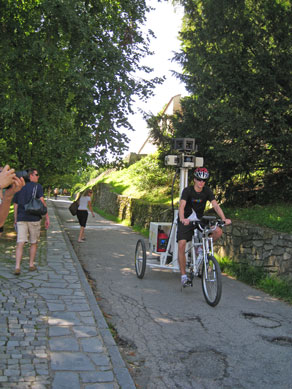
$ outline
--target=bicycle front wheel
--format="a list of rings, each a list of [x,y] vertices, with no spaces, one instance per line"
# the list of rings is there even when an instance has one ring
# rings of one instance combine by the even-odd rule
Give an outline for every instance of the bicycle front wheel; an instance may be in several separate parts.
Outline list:
[[[207,260],[207,264],[203,263],[202,286],[204,296],[206,301],[210,306],[215,307],[219,302],[221,298],[222,290],[222,285],[221,272],[220,267],[216,259],[212,256],[208,254]]]
[[[140,239],[137,242],[136,246],[135,255],[135,266],[137,277],[141,279],[143,278],[145,273],[146,267],[146,249],[144,240]]]

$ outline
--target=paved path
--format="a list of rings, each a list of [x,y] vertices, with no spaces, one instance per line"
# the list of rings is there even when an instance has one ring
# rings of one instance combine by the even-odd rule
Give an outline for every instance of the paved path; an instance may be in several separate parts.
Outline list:
[[[68,238],[61,230],[52,202],[48,201],[51,225],[47,233],[42,235],[38,253],[38,272],[28,272],[28,251],[24,253],[21,276],[17,277],[13,275],[15,263],[15,237],[7,235],[1,238],[0,257],[0,283],[1,287],[0,300],[0,388],[53,388],[88,389],[135,388],[134,384],[111,334]]]

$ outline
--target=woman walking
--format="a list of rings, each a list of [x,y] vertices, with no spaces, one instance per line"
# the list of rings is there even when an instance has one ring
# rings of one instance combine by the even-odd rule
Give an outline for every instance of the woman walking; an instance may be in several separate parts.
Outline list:
[[[91,189],[89,189],[80,197],[79,202],[79,206],[77,212],[77,216],[80,226],[80,231],[78,239],[78,242],[81,243],[85,241],[85,237],[84,235],[86,224],[88,217],[88,207],[91,212],[93,217],[95,216],[92,207],[91,201],[91,197],[93,193]]]

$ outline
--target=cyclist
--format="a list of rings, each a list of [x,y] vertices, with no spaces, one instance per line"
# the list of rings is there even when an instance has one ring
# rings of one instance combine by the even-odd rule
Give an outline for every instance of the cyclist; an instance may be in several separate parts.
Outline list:
[[[194,227],[192,223],[190,224],[189,217],[195,213],[198,219],[202,218],[206,205],[208,200],[217,214],[225,223],[227,225],[231,223],[231,220],[226,218],[221,208],[217,202],[213,193],[209,187],[205,185],[209,177],[209,173],[207,169],[203,167],[200,168],[196,168],[194,172],[194,184],[185,188],[182,193],[179,205],[179,213],[177,231],[178,253],[179,264],[181,275],[181,282],[183,287],[191,285],[191,283],[186,274],[186,261],[185,250],[187,241],[191,241],[193,235]],[[220,238],[222,234],[221,228],[217,227],[211,234],[214,242]],[[202,248],[198,255],[202,255]]]

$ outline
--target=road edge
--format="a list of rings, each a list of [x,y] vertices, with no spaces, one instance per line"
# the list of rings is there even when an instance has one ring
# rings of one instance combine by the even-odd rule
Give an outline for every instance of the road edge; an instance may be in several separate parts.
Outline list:
[[[53,209],[65,242],[76,267],[81,284],[87,296],[90,307],[91,308],[95,318],[104,343],[108,350],[111,361],[118,383],[122,389],[135,389],[136,387],[127,367],[121,355],[118,347],[110,331],[106,321],[98,304],[91,288],[88,282],[78,258],[70,241],[64,229],[64,226],[60,219],[54,203],[49,202]]]

